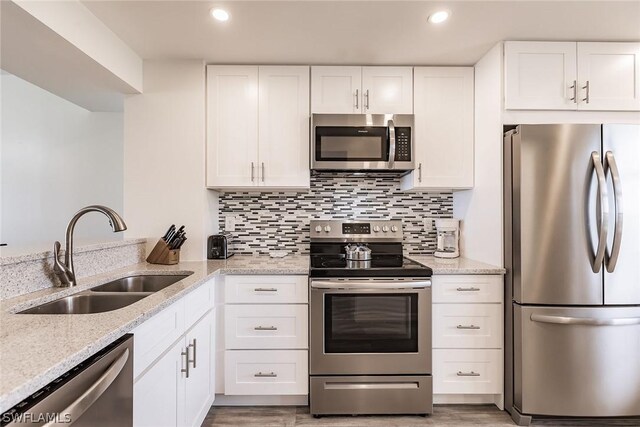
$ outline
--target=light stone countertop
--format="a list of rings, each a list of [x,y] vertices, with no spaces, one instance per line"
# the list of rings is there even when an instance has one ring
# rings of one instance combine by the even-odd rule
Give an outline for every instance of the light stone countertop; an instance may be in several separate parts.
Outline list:
[[[434,275],[470,274],[487,275],[501,275],[506,273],[506,270],[503,268],[461,257],[449,259],[439,258],[431,256],[408,255],[409,258],[429,267],[433,270]]]
[[[50,288],[0,301],[0,413],[4,412],[23,399],[130,331],[134,328],[215,276],[221,274],[280,274],[307,275],[309,271],[309,255],[289,255],[284,258],[272,258],[265,256],[236,255],[226,260],[216,260],[185,262],[172,266],[155,265],[146,263],[136,264],[94,276],[79,279],[76,288]],[[127,307],[104,313],[76,315],[66,315],[14,314],[19,311],[92,288],[118,278],[139,274],[174,274],[184,272],[194,272],[190,276]],[[435,274],[504,274],[504,269],[463,258],[444,260],[428,256],[411,256],[409,257],[432,268]]]
[[[79,279],[75,288],[50,288],[5,300],[0,302],[0,413],[4,412],[17,403],[133,329],[140,324],[198,287],[217,274],[308,274],[309,257],[290,255],[284,258],[271,258],[264,256],[234,256],[226,260],[214,260],[194,262],[182,262],[173,266],[166,266],[143,263],[132,265],[102,274]],[[182,272],[194,272],[190,276],[127,307],[105,313],[65,315],[13,314],[19,311],[92,288],[115,279],[136,274],[174,274]]]

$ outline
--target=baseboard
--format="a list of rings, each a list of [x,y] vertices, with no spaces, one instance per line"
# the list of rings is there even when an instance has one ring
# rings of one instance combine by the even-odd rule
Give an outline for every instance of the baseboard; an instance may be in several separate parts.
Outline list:
[[[495,395],[493,394],[435,394],[433,398],[434,400],[434,404],[495,404],[499,409],[503,409],[503,400],[500,394]]]
[[[308,395],[277,395],[237,396],[230,396],[219,394],[217,394],[213,403],[213,406],[307,406],[309,402]]]

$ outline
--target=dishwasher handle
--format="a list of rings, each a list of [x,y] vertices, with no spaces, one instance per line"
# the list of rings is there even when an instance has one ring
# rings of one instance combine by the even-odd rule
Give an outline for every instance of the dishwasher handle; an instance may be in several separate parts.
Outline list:
[[[130,355],[128,347],[121,354],[93,384],[80,396],[66,408],[59,413],[55,420],[62,420],[58,422],[53,421],[45,424],[43,427],[68,427],[70,422],[65,422],[66,419],[76,420],[99,399],[119,375],[123,369]]]

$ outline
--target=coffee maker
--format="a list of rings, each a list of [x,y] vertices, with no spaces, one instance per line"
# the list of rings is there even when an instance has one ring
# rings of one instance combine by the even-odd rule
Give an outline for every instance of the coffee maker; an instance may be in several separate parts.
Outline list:
[[[456,258],[460,256],[459,249],[459,219],[447,218],[445,219],[436,219],[435,223],[437,234],[437,247],[434,256],[441,258]]]

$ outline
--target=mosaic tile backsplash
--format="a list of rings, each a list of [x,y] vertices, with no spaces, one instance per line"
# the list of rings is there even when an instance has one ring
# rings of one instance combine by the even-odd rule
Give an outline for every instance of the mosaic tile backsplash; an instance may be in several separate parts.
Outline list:
[[[451,192],[417,193],[400,192],[400,177],[381,174],[362,176],[330,174],[312,175],[310,191],[305,193],[285,192],[260,193],[256,192],[235,192],[221,193],[219,198],[220,214],[220,230],[225,231],[225,216],[235,216],[234,247],[236,254],[248,254],[267,253],[271,250],[286,250],[292,253],[308,254],[309,249],[310,219],[395,219],[403,221],[404,249],[407,254],[420,255],[432,254],[435,250],[436,238],[435,228],[430,229],[431,220],[435,218],[451,218],[453,213],[453,196]]]

